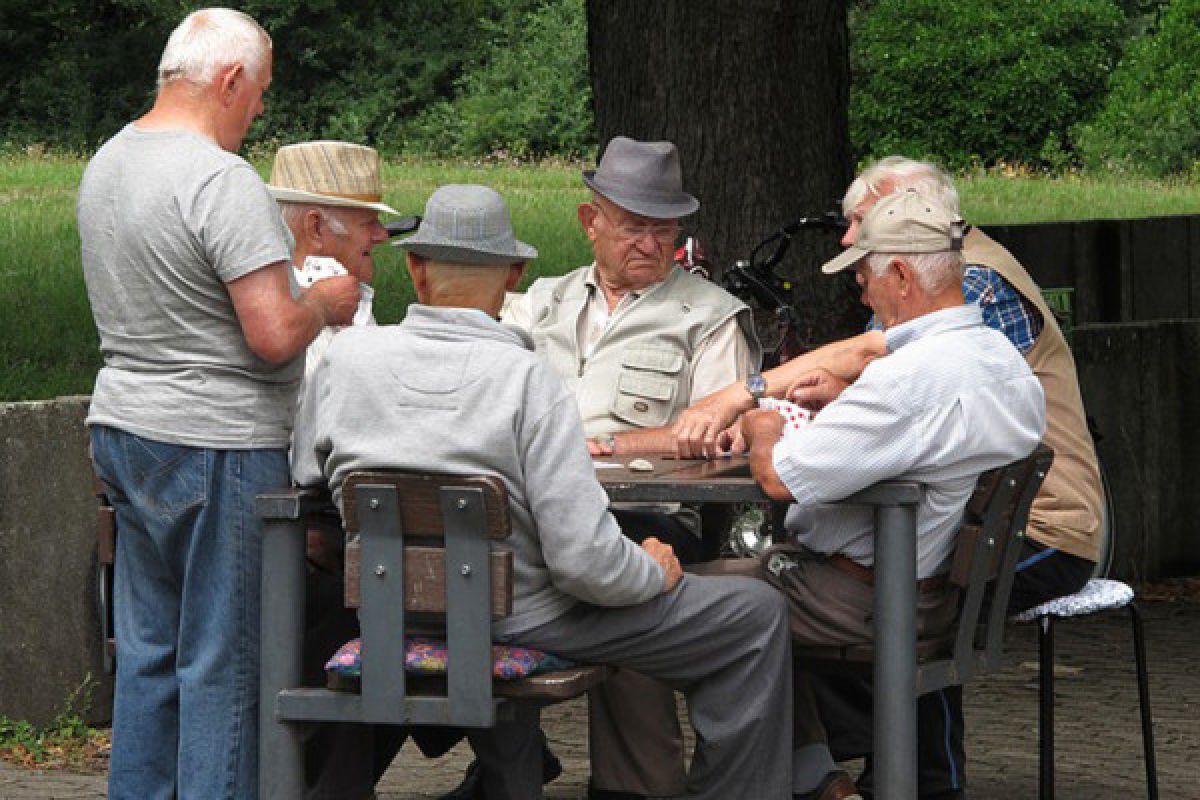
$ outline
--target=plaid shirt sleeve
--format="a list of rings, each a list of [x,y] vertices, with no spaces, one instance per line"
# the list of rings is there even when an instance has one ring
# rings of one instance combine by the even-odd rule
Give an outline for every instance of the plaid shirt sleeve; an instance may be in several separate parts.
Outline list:
[[[1006,280],[998,272],[980,265],[968,264],[964,272],[963,291],[965,302],[977,304],[982,309],[984,323],[1004,334],[1022,354],[1028,353],[1035,343],[1044,326],[1041,314]]]

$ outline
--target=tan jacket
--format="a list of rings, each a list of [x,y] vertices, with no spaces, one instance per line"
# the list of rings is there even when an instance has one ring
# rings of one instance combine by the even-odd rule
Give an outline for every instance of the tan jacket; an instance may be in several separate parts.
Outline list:
[[[615,320],[597,342],[589,358],[583,359],[577,341],[578,321],[589,300],[586,266],[559,278],[541,278],[527,290],[532,334],[537,353],[548,360],[578,400],[587,435],[664,426],[691,403],[691,376],[696,348],[720,325],[735,316],[751,348],[754,363],[758,364],[762,354],[753,331],[748,307],[713,283],[675,268],[661,284],[649,290]]]
[[[1103,497],[1096,453],[1087,425],[1073,356],[1053,314],[1043,299],[1040,289],[1019,262],[1002,246],[975,227],[966,237],[964,252],[966,261],[993,269],[1009,282],[1042,315],[1044,327],[1026,358],[1032,370],[1042,384],[1046,401],[1047,430],[1043,442],[1054,450],[1054,462],[1031,509],[1027,533],[1035,541],[1095,562],[1099,555],[1098,535],[1102,517]]]

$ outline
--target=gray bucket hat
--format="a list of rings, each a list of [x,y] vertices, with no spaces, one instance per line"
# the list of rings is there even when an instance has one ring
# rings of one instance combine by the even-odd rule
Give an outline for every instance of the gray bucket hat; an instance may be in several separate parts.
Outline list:
[[[642,142],[618,135],[609,142],[596,170],[583,171],[583,181],[596,192],[622,208],[635,214],[656,219],[675,219],[692,214],[700,208],[699,200],[682,190],[682,178],[678,150],[672,142]]]
[[[476,265],[507,265],[536,258],[538,250],[514,238],[508,209],[501,195],[489,187],[469,184],[450,184],[439,187],[427,201],[423,218],[415,234],[394,244],[420,256],[446,262]]]

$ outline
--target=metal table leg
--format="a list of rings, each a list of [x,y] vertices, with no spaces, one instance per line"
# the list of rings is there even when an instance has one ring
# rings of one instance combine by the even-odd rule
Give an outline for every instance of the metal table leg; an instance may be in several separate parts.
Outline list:
[[[303,518],[283,520],[263,519],[260,707],[259,784],[261,800],[303,797],[304,781],[303,744],[299,725],[279,722],[275,717],[276,697],[281,689],[299,687],[302,680],[302,654],[305,608],[305,537]]]
[[[916,559],[915,508],[910,505],[890,505],[876,508],[874,630],[876,642],[876,658],[874,668],[874,744],[875,796],[881,800],[917,800],[916,757]]]

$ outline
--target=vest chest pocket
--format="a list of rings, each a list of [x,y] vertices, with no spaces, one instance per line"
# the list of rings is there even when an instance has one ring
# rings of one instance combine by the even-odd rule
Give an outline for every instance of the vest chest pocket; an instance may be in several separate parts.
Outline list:
[[[671,418],[679,388],[679,374],[684,364],[683,354],[677,351],[663,348],[632,348],[622,355],[621,364],[622,368],[618,377],[612,412],[617,417],[637,427],[659,427],[665,425]]]

